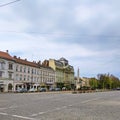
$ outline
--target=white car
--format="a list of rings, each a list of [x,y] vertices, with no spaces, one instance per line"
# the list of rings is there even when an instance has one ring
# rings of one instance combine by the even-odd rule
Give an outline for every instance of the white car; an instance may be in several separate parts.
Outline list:
[[[29,92],[37,92],[37,89],[33,88],[29,89]]]

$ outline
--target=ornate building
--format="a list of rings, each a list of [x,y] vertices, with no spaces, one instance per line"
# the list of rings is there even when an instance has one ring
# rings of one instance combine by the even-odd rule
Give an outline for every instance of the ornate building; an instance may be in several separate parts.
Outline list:
[[[74,70],[73,66],[69,65],[68,60],[66,60],[66,59],[62,57],[63,58],[61,58],[58,60],[53,59],[45,60],[43,64],[44,64],[54,69],[54,70],[56,74],[56,84],[62,84],[62,86],[65,86],[71,88],[69,89],[74,88],[74,83],[75,85],[74,78]]]

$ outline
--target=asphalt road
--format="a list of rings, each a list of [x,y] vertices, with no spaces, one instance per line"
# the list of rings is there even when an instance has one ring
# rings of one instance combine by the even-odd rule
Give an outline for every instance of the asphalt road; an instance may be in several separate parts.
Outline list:
[[[111,91],[113,92],[109,92],[89,93],[76,94],[68,93],[33,93],[7,94],[0,94],[0,120],[120,120],[120,91]]]

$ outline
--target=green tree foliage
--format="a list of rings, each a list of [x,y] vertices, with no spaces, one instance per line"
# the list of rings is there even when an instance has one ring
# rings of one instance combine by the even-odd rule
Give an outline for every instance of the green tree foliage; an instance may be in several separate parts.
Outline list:
[[[89,85],[90,83],[91,89],[95,89],[98,88],[98,80],[95,78],[90,78]]]
[[[60,82],[58,82],[56,83],[57,87],[62,89],[64,87],[64,83]]]
[[[99,74],[97,75],[98,81],[98,88],[103,89],[111,89],[115,88],[120,87],[120,82],[119,78],[115,77],[114,75],[106,74]]]

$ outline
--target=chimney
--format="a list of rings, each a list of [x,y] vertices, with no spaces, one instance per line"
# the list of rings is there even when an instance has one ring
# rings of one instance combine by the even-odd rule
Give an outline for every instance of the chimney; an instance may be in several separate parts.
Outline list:
[[[38,64],[41,65],[41,61],[38,61]]]
[[[17,56],[14,56],[14,58],[17,58]]]
[[[7,53],[10,51],[6,50]]]

